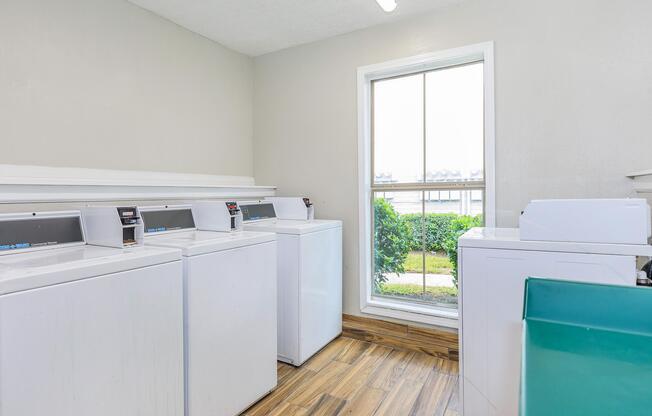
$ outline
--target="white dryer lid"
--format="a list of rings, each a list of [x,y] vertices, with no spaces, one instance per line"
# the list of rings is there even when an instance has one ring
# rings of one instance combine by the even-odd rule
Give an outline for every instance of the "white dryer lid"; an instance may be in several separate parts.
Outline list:
[[[147,245],[167,247],[180,249],[184,256],[192,256],[258,244],[277,240],[275,234],[271,233],[244,231],[227,232],[199,231],[186,231],[160,235],[146,236],[145,243]]]
[[[306,234],[329,229],[342,227],[342,221],[338,220],[292,220],[270,219],[269,220],[265,220],[246,222],[244,224],[245,229],[254,231],[259,231],[272,232],[282,234]]]
[[[45,250],[0,256],[0,295],[58,284],[146,267],[159,264],[180,260],[182,253],[178,250],[152,247],[137,247],[122,249],[85,245],[80,246]]]

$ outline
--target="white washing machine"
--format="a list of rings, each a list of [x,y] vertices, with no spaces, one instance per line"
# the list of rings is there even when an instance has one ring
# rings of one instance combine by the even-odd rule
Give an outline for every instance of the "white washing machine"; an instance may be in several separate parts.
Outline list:
[[[197,230],[190,205],[189,206],[141,207],[140,211],[145,227],[145,244],[179,248],[183,252],[184,274],[186,416],[218,415],[223,416],[237,415],[276,387],[276,236],[271,233],[245,232],[218,232]]]
[[[181,416],[183,412],[182,265],[180,251],[153,247],[110,248],[87,245],[80,211],[13,214],[0,215],[0,416],[71,416],[84,415],[107,416]]]
[[[245,230],[272,232],[277,233],[278,251],[278,359],[296,366],[300,365],[335,338],[341,334],[342,328],[342,222],[337,220],[286,220],[277,218],[273,203],[269,201],[240,202]],[[308,201],[305,206],[306,210],[312,205]]]

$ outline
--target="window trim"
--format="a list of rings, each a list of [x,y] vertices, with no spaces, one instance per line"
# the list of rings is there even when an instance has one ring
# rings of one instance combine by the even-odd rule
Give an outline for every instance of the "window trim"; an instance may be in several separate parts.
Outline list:
[[[372,254],[371,203],[373,191],[371,172],[372,160],[371,129],[372,81],[480,61],[484,61],[484,214],[486,227],[495,227],[495,119],[494,96],[494,64],[493,41],[482,43],[415,56],[362,67],[357,69],[358,127],[359,236],[360,311],[364,313],[409,321],[456,328],[457,324],[457,313],[443,308],[432,308],[372,298],[371,269]],[[449,188],[453,187],[466,188],[470,183],[441,183],[442,187]],[[401,185],[402,190],[407,185]],[[421,190],[424,185],[419,184]]]

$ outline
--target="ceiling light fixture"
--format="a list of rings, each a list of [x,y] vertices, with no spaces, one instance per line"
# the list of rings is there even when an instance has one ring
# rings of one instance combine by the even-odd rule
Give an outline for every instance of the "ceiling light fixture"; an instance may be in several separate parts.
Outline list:
[[[381,8],[386,12],[391,12],[395,10],[397,6],[396,0],[376,0],[376,1]]]

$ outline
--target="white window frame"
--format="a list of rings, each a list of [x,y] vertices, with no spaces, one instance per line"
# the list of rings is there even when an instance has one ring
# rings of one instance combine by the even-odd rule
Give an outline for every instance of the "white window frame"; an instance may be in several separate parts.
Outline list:
[[[494,101],[494,68],[493,41],[477,44],[410,57],[362,67],[357,69],[358,101],[358,162],[359,184],[359,264],[360,286],[360,308],[362,313],[434,325],[456,328],[458,324],[458,310],[417,305],[384,299],[372,298],[372,260],[371,201],[372,189],[371,166],[371,135],[372,81],[480,61],[484,62],[484,174],[485,178],[484,201],[484,219],[486,227],[495,227],[495,124]]]

